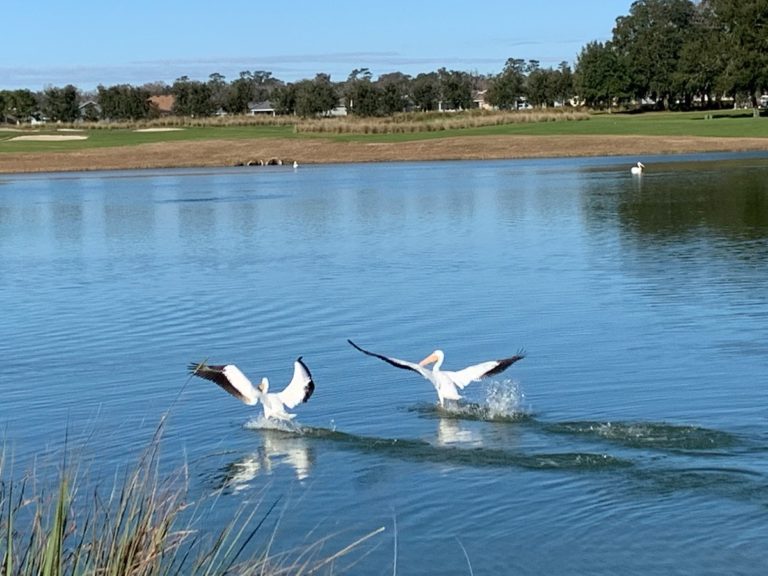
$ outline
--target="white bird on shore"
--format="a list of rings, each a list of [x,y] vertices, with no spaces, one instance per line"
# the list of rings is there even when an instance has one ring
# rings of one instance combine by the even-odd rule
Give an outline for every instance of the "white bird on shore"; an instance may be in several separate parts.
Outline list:
[[[631,167],[631,174],[636,175],[641,175],[645,166],[641,162],[637,162],[637,165]]]
[[[458,401],[462,398],[458,391],[472,382],[477,381],[485,377],[501,373],[514,363],[524,358],[524,353],[520,352],[514,356],[498,360],[488,361],[469,366],[459,371],[445,371],[441,370],[444,359],[444,354],[442,350],[436,350],[417,364],[411,362],[370,352],[360,347],[348,339],[349,344],[364,354],[378,358],[398,368],[411,370],[418,373],[433,384],[438,395],[440,406],[444,406],[446,400]],[[435,364],[431,370],[424,367],[432,363]]]
[[[294,363],[294,373],[290,382],[281,392],[269,393],[269,381],[265,376],[256,388],[235,364],[219,365],[210,365],[203,363],[191,363],[189,367],[190,373],[201,378],[212,381],[229,393],[248,405],[254,405],[261,401],[265,418],[288,421],[294,418],[295,414],[287,412],[286,408],[292,409],[301,403],[307,402],[311,396],[315,388],[310,371],[300,356]]]

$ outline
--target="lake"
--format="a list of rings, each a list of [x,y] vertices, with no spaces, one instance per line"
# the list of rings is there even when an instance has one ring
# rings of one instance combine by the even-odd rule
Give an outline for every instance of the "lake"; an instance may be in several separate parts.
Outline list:
[[[384,526],[335,568],[356,574],[763,574],[768,558],[768,155],[720,155],[643,158],[647,171],[639,178],[628,171],[636,159],[612,158],[338,165],[0,176],[0,351],[2,355],[0,421],[15,474],[32,468],[55,475],[64,446],[76,452],[107,485],[147,447],[163,415],[168,414],[161,448],[163,469],[188,468],[190,500],[217,495],[201,529],[224,525],[239,509],[278,502],[279,514],[268,518],[273,550],[292,550],[328,537],[320,555],[329,554]],[[296,408],[295,428],[264,423],[260,408],[245,406],[213,384],[186,374],[188,362],[235,363],[256,382],[267,375],[274,390],[286,385],[298,355],[308,364],[317,387],[311,401]],[[448,370],[525,351],[526,357],[503,373],[465,388],[463,404],[441,411],[429,381],[353,350],[347,338],[372,351],[416,362],[441,347]]]

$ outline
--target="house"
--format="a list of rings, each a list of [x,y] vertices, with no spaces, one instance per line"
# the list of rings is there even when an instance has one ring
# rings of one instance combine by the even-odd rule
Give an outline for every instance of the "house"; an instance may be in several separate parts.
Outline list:
[[[483,110],[496,110],[497,108],[488,103],[486,99],[487,90],[478,90],[473,93],[473,108]]]
[[[251,115],[268,115],[275,116],[276,114],[275,109],[270,101],[263,101],[259,102],[250,102],[248,105],[248,113]]]
[[[86,120],[97,120],[101,115],[102,109],[98,102],[94,100],[88,100],[83,102],[78,106],[79,112],[79,118]]]
[[[165,95],[160,95],[150,96],[148,100],[150,106],[150,110],[153,115],[162,116],[167,116],[172,115],[175,102],[175,96],[169,94]]]

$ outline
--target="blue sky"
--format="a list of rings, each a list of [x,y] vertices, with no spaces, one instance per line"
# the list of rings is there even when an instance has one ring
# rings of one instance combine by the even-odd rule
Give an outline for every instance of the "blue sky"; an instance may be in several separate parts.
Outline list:
[[[354,68],[368,67],[374,76],[395,71],[413,75],[442,68],[488,74],[499,73],[508,57],[539,60],[544,67],[556,67],[562,60],[574,64],[579,51],[588,41],[609,39],[617,17],[628,13],[633,0],[463,1],[446,0],[421,2],[393,0],[385,2],[295,0],[288,2],[173,0],[133,0],[129,2],[38,0],[2,0],[4,21],[0,59],[0,89],[27,88],[37,90],[71,83],[84,90],[121,83],[139,84],[156,81],[170,82],[182,75],[205,81],[214,71],[223,74],[228,82],[238,77],[242,70],[266,70],[279,79],[290,82],[328,72],[334,82],[344,80]]]

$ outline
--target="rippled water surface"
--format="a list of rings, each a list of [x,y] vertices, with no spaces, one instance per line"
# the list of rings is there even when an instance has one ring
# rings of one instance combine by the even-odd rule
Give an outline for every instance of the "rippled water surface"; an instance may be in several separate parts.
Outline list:
[[[267,505],[279,497],[280,515],[270,526],[275,549],[291,550],[329,535],[328,554],[383,526],[385,530],[359,545],[352,574],[763,574],[768,563],[768,161],[760,156],[648,158],[642,178],[630,176],[628,159],[419,163],[0,176],[0,354],[0,424],[16,472],[57,462],[66,441],[108,482],[147,446],[163,414],[168,413],[161,458],[167,469],[188,466],[191,499],[221,492],[203,525],[212,531],[244,506]],[[275,426],[207,381],[186,377],[189,361],[234,362],[255,380],[268,375],[273,389],[285,385],[300,354],[313,372],[316,394],[296,411],[296,426]],[[463,403],[442,410],[428,381],[353,350],[347,338],[371,350],[416,362],[440,346],[449,369],[525,351],[526,357],[499,376],[468,386]]]

